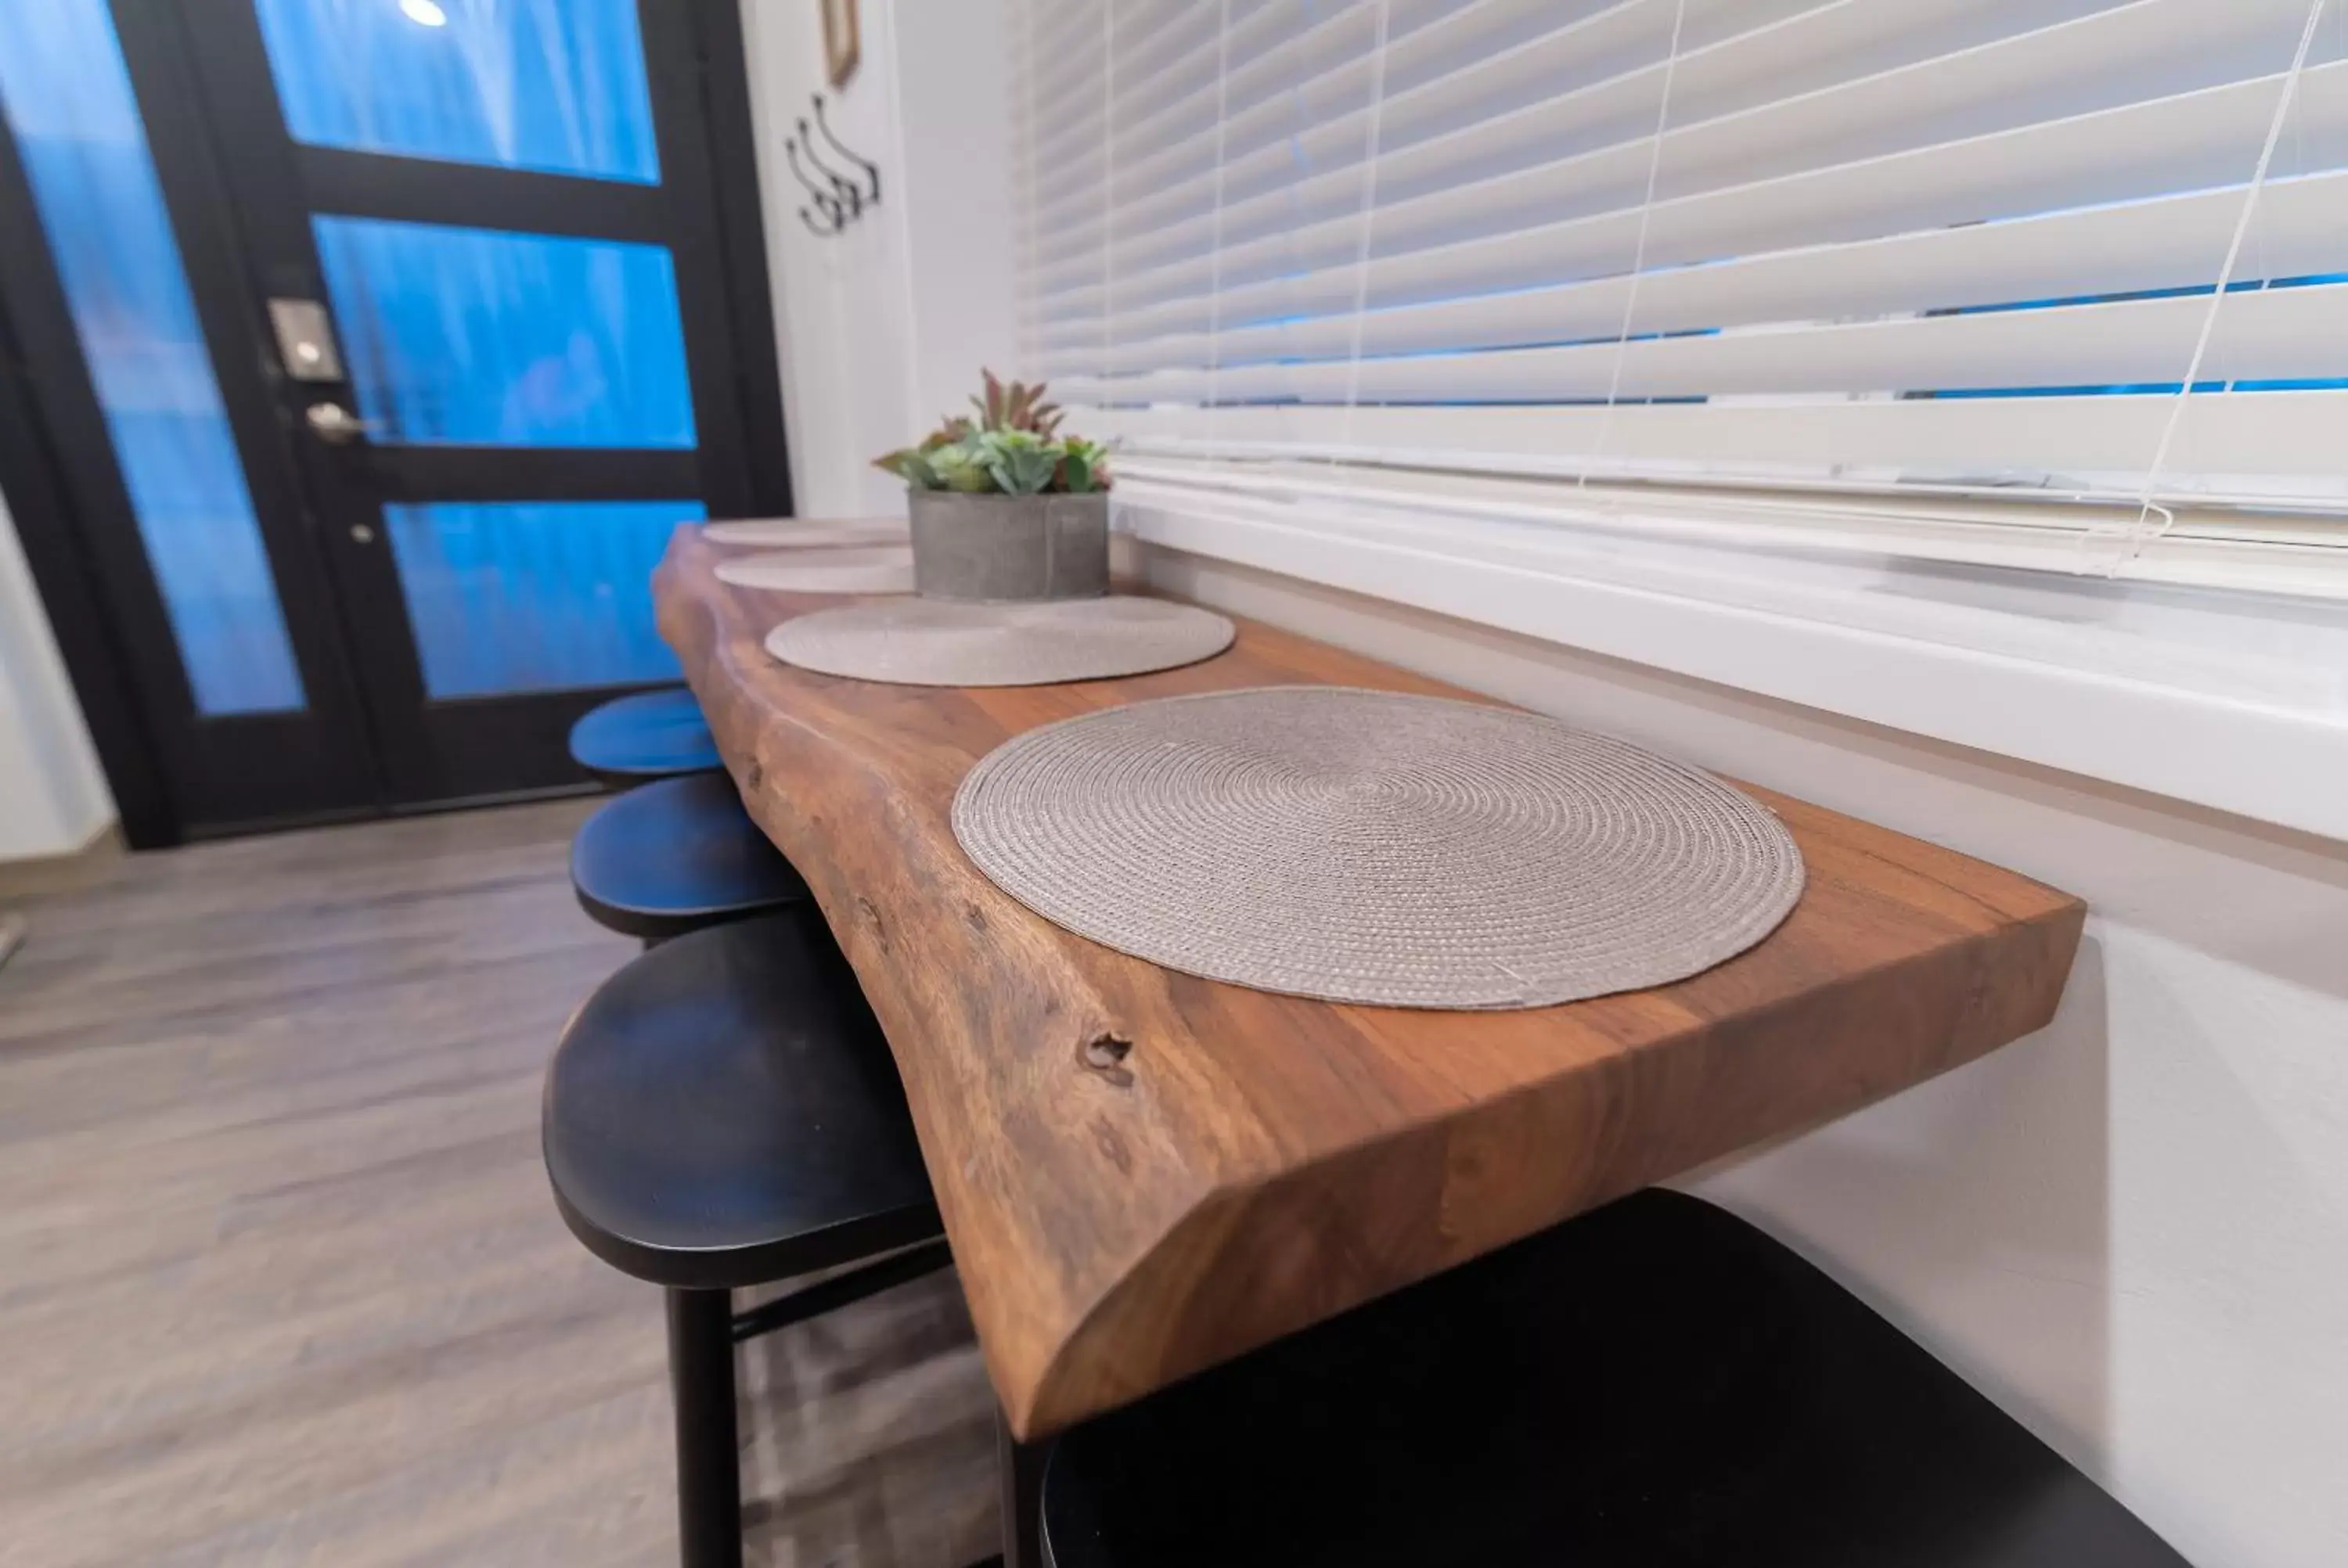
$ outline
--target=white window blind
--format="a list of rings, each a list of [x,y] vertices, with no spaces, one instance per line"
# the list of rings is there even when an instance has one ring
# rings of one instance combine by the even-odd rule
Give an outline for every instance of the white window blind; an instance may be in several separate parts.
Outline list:
[[[2348,0],[1024,0],[1013,15],[1024,370],[1048,377],[1079,427],[1117,436],[1133,481],[1262,496],[1413,497],[1510,518],[1598,518],[1694,538],[1712,531],[1939,557],[2348,595]]]

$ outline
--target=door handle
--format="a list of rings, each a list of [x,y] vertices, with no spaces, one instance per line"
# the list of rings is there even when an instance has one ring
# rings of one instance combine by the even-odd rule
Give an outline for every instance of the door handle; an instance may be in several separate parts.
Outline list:
[[[326,445],[338,446],[350,445],[364,438],[371,428],[370,423],[355,416],[348,408],[338,403],[324,402],[311,405],[305,410],[305,420],[313,435]]]

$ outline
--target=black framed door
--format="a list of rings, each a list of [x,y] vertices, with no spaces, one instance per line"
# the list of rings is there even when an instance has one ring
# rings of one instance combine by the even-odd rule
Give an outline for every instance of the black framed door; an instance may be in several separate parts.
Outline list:
[[[651,625],[645,578],[678,521],[790,509],[736,17],[718,0],[65,0],[110,14],[243,478],[301,705],[227,716],[207,707],[188,674],[204,654],[171,620],[176,604],[153,527],[129,507],[79,507],[87,566],[107,592],[151,730],[195,733],[162,760],[180,817],[191,828],[530,793],[574,784],[562,739],[576,713],[615,692],[675,678]],[[21,280],[0,274],[10,313],[57,337],[47,359],[71,365],[69,313]],[[67,451],[96,492],[109,465]]]
[[[676,522],[753,513],[779,479],[756,474],[746,442],[735,324],[695,15],[662,0],[569,0],[553,6],[453,0],[117,0],[158,46],[185,48],[243,231],[256,310],[272,323],[280,395],[342,602],[393,799],[408,803],[555,786],[574,777],[561,743],[572,720],[612,691],[674,677],[642,607],[650,566]]]

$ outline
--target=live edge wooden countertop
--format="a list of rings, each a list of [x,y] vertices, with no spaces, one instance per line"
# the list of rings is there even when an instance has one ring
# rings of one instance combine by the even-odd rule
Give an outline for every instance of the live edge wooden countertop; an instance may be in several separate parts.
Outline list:
[[[804,875],[864,986],[894,1051],[993,1381],[1014,1431],[1039,1437],[1605,1201],[1774,1135],[1814,1125],[1975,1058],[2048,1021],[2070,968],[2085,912],[2080,901],[2009,871],[1766,790],[1752,789],[1793,831],[1807,863],[1807,890],[1782,927],[1746,954],[1680,984],[1534,1010],[1449,1013],[1321,1003],[1189,978],[1066,934],[999,892],[963,856],[948,825],[950,801],[969,766],[1008,737],[1048,721],[1158,696],[1300,682],[1469,696],[1381,663],[1246,620],[1231,651],[1201,664],[1144,678],[1025,689],[930,689],[855,682],[789,669],[762,651],[777,622],[844,599],[729,589],[710,569],[731,551],[684,528],[654,576],[660,630],[679,656],[750,812]]]

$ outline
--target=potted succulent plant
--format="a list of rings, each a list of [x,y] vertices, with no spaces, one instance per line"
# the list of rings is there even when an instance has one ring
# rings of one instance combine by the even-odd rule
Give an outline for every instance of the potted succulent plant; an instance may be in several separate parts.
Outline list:
[[[925,596],[959,600],[1016,600],[1097,597],[1108,591],[1107,452],[1099,444],[1057,434],[1061,410],[1045,400],[1045,386],[1003,382],[983,372],[984,396],[972,398],[977,417],[952,416],[919,445],[878,457],[874,465],[907,482],[917,591]]]

